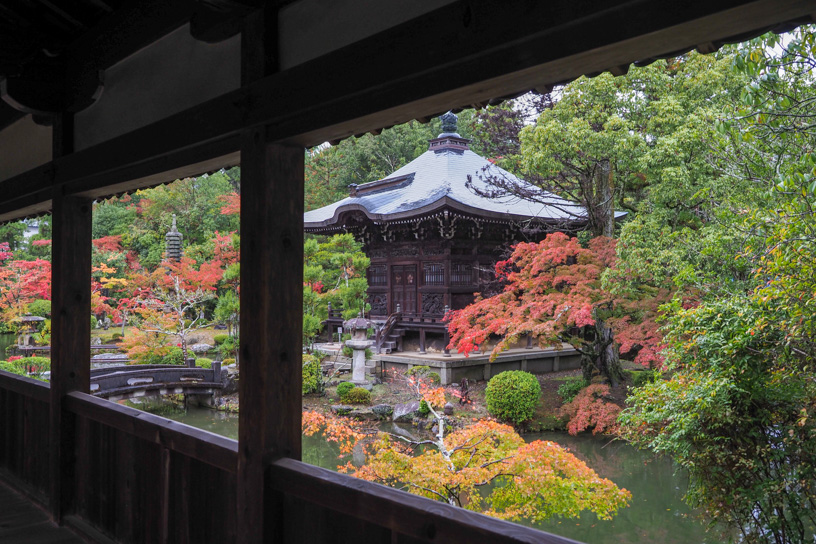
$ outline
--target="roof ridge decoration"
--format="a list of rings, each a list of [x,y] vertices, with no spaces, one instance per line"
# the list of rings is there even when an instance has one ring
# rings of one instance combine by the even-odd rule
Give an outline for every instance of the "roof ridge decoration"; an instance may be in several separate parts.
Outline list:
[[[350,196],[355,197],[373,193],[384,190],[388,190],[409,185],[414,178],[415,173],[410,173],[405,175],[390,177],[362,184],[349,184],[349,190]]]

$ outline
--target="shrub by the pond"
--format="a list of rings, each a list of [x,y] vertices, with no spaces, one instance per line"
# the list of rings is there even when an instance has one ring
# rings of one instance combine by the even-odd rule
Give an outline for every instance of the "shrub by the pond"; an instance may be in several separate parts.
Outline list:
[[[217,346],[223,344],[230,336],[231,335],[223,334],[218,334],[213,336],[213,340],[215,345]]]
[[[345,396],[350,390],[354,389],[355,385],[349,382],[342,382],[337,387],[337,393],[341,400],[344,400]]]
[[[196,366],[201,368],[210,369],[212,368],[212,359],[206,358],[198,358],[195,362]]]
[[[25,376],[38,377],[44,372],[50,370],[50,359],[46,357],[29,357],[6,361],[0,361],[0,369],[12,373]]]
[[[165,356],[161,359],[160,364],[167,364],[180,365],[184,364],[184,357],[182,349],[179,347],[172,347]]]
[[[313,393],[321,393],[323,389],[322,371],[321,366],[321,361],[319,357],[314,355],[305,355],[302,370],[302,394]]]
[[[488,411],[492,416],[511,421],[516,424],[529,420],[533,417],[541,392],[540,384],[534,375],[523,371],[505,371],[495,376],[489,380],[485,393]]]
[[[354,387],[349,391],[347,392],[344,398],[344,402],[351,404],[364,404],[366,405],[371,403],[371,393],[367,390],[361,387]]]
[[[225,358],[223,361],[223,366],[225,367],[232,364],[236,364],[234,363],[236,362],[234,358]]]
[[[587,384],[582,377],[573,377],[575,378],[570,378],[563,382],[557,389],[557,393],[561,398],[564,404],[572,401],[575,397]]]

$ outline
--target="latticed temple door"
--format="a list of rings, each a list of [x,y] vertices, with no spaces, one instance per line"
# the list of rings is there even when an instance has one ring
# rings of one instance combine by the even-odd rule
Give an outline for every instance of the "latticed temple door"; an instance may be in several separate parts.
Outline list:
[[[416,313],[417,307],[417,265],[393,265],[391,268],[391,279],[392,305],[391,312],[395,311],[398,303],[403,313],[412,314]]]

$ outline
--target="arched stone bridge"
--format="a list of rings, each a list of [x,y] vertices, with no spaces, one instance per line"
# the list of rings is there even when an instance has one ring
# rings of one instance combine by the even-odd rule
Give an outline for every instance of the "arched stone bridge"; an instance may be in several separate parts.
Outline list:
[[[114,401],[138,397],[177,394],[212,395],[223,387],[221,376],[221,363],[212,363],[212,369],[171,365],[129,365],[95,369],[91,369],[90,394]]]

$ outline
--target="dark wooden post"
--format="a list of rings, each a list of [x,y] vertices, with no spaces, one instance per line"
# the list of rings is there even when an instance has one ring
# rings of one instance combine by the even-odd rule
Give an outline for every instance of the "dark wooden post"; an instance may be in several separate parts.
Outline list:
[[[50,444],[50,509],[55,522],[61,522],[72,501],[75,437],[73,419],[62,407],[65,396],[70,391],[88,392],[90,381],[91,252],[92,201],[87,198],[65,195],[58,186],[53,196],[52,289],[52,320]],[[57,116],[54,126],[54,156],[60,156],[70,152],[73,131],[70,114]]]
[[[274,526],[264,528],[265,523],[280,523],[280,517],[269,511],[274,499],[264,494],[264,464],[279,457],[301,458],[301,397],[303,214],[303,172],[304,152],[303,148],[266,144],[262,128],[244,135],[242,150],[241,223],[241,379],[239,383],[242,409],[239,422],[238,511],[239,542],[270,542],[278,532]]]
[[[238,543],[279,542],[282,534],[281,499],[266,483],[266,470],[272,460],[283,457],[301,459],[302,266],[303,262],[304,152],[302,147],[270,143],[264,126],[242,132],[241,157],[241,317],[240,353],[241,361],[238,478],[237,503]],[[270,8],[253,13],[247,18],[242,37],[242,76],[244,85],[276,70],[276,10]]]

